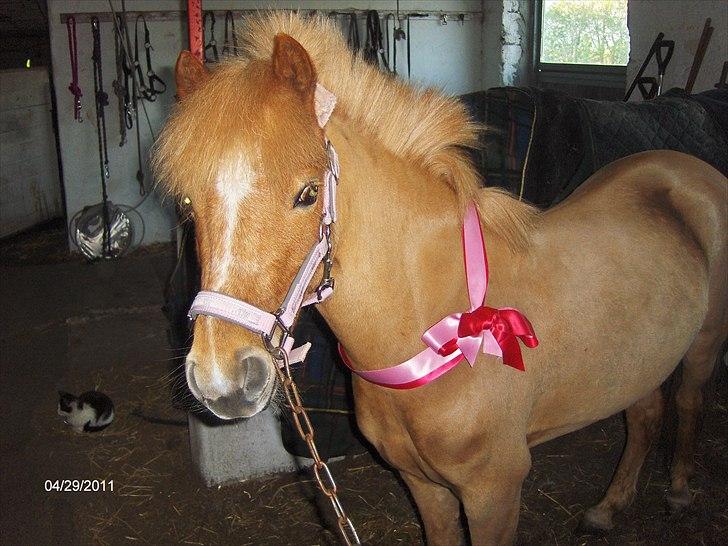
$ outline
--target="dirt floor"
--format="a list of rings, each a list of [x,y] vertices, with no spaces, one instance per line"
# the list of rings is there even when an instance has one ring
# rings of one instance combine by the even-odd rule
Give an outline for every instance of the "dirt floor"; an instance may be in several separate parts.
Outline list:
[[[196,474],[190,456],[185,412],[171,399],[179,358],[168,349],[165,319],[161,311],[162,288],[175,259],[170,245],[135,253],[115,262],[89,264],[64,252],[62,227],[50,228],[0,243],[0,303],[3,313],[0,346],[1,481],[0,544],[9,545],[105,544],[288,545],[338,544],[328,504],[317,495],[310,473],[281,475],[215,489],[206,488]],[[614,531],[604,535],[587,534],[578,528],[582,512],[599,499],[609,481],[624,442],[624,425],[619,415],[533,449],[533,468],[524,485],[518,537],[519,545],[726,545],[728,534],[728,377],[722,363],[711,387],[697,458],[693,505],[679,515],[670,514],[664,499],[668,484],[669,441],[673,425],[670,413],[659,445],[649,457],[639,483],[637,500],[617,519]],[[409,496],[393,471],[367,452],[331,464],[344,503],[366,544],[422,544],[421,527]],[[77,435],[56,416],[57,389],[78,392],[97,386],[116,402],[117,419],[105,432]],[[75,479],[113,480],[114,492],[82,493],[45,492],[45,480]],[[170,420],[174,424],[153,424],[138,418],[138,412]]]

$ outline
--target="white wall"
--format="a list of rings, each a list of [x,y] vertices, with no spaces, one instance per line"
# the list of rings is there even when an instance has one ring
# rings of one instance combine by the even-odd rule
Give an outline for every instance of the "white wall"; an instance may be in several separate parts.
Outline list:
[[[483,22],[481,44],[481,69],[483,81],[481,89],[487,89],[491,87],[498,87],[503,85],[502,73],[503,69],[502,55],[503,43],[503,30],[502,26],[504,9],[504,0],[483,0],[482,4],[483,14]]]
[[[673,87],[685,87],[706,18],[710,16],[714,30],[697,79],[692,92],[698,92],[712,88],[719,78],[724,60],[728,60],[728,0],[630,0],[628,6],[628,24],[630,32],[630,58],[627,70],[627,86],[631,83],[647,55],[652,43],[659,32],[663,32],[666,39],[675,41],[675,52],[667,68],[663,87],[663,91]],[[649,77],[656,75],[655,60],[644,74]],[[632,97],[639,97],[639,93],[635,92]]]
[[[449,93],[458,94],[482,89],[486,86],[499,85],[499,71],[501,51],[500,40],[502,4],[501,0],[400,0],[400,12],[432,10],[479,12],[463,24],[453,21],[444,26],[433,20],[411,20],[412,80],[438,86]],[[73,121],[73,96],[66,90],[71,78],[66,27],[61,22],[60,13],[109,12],[107,0],[48,0],[54,82],[57,92],[61,149],[69,218],[85,206],[100,202],[101,196],[93,95],[93,75],[91,59],[92,42],[90,23],[77,24],[80,85],[83,91],[83,124]],[[137,164],[134,134],[129,134],[129,143],[119,149],[117,108],[111,85],[115,75],[113,23],[102,23],[102,47],[105,90],[110,94],[110,107],[106,109],[111,178],[108,184],[110,198],[114,203],[133,205],[140,200],[136,178]],[[179,52],[187,46],[187,26],[184,18],[173,21],[149,21],[155,71],[168,83],[168,91],[147,107],[155,133],[159,132],[174,98],[173,67]],[[253,0],[247,1],[203,0],[203,7],[209,10],[275,8],[295,8],[324,10],[357,8],[389,11],[395,8],[396,0]],[[146,223],[146,243],[172,239],[175,222],[172,206],[153,195],[139,209]],[[127,10],[181,11],[187,8],[184,0],[127,0]],[[398,73],[406,77],[406,46],[401,43],[398,52]],[[153,141],[142,115],[141,120],[143,148],[145,154]],[[216,28],[218,47],[222,49],[224,20],[218,16]],[[485,33],[481,14],[484,10],[486,24],[493,29]],[[360,38],[364,40],[364,19],[360,23]],[[147,170],[147,184],[151,185],[151,175]],[[236,23],[239,30],[242,26],[238,18]],[[487,67],[483,59],[491,60]],[[115,8],[121,3],[114,0]]]
[[[47,68],[43,67],[31,69],[16,69],[0,71],[0,238],[31,227],[36,224],[62,215],[61,191],[51,113],[51,103]]]

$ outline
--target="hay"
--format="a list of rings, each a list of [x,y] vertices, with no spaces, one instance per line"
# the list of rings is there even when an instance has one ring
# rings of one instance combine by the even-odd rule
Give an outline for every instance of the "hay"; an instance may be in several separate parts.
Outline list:
[[[216,489],[204,488],[193,471],[185,428],[150,424],[132,415],[140,407],[144,414],[179,420],[186,415],[171,394],[180,381],[179,372],[167,373],[165,366],[176,366],[176,359],[162,362],[108,367],[94,378],[117,403],[117,420],[111,427],[96,435],[77,435],[67,427],[58,426],[55,435],[71,442],[86,457],[93,472],[114,480],[117,486],[113,495],[101,495],[89,503],[90,509],[76,513],[77,528],[83,532],[82,541],[97,544],[123,543],[215,545],[219,544],[278,545],[338,544],[338,533],[329,502],[318,493],[310,469],[297,474],[278,475]],[[518,543],[523,544],[591,544],[602,543],[578,529],[582,512],[601,498],[620,454],[625,434],[622,417],[616,417],[534,449],[532,470],[524,483]],[[670,520],[661,503],[670,481],[663,452],[653,452],[646,462],[637,500],[619,520],[607,543],[622,544],[711,543],[728,531],[725,484],[713,483],[728,459],[728,443],[723,432],[728,422],[725,395],[710,407],[709,421],[702,437],[694,486],[696,509],[681,516],[679,521]],[[343,503],[364,543],[384,545],[422,545],[422,527],[408,493],[394,472],[368,453],[330,464]]]

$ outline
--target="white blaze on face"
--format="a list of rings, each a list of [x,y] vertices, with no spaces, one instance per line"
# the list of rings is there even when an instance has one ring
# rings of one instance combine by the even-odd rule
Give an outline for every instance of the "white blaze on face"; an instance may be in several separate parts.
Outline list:
[[[244,263],[241,259],[236,259],[235,235],[239,222],[239,210],[251,190],[257,175],[243,155],[227,157],[221,164],[214,184],[220,209],[217,213],[222,215],[223,232],[213,235],[221,238],[219,245],[215,245],[215,251],[212,260],[209,290],[223,292],[234,265]],[[210,363],[209,374],[206,381],[201,381],[198,374],[199,370],[195,370],[196,380],[203,396],[214,399],[232,390],[234,386],[230,380],[223,375],[217,356],[217,349],[210,317],[199,317],[208,325],[204,329],[210,353],[208,357]],[[191,351],[187,358],[188,363],[196,360]]]
[[[221,213],[224,219],[224,229],[222,235],[222,254],[214,257],[212,275],[212,290],[221,291],[229,277],[231,268],[234,262],[235,252],[234,246],[235,232],[238,226],[238,214],[240,206],[252,188],[256,175],[248,161],[242,156],[228,158],[219,169],[215,187],[219,199],[222,205]]]

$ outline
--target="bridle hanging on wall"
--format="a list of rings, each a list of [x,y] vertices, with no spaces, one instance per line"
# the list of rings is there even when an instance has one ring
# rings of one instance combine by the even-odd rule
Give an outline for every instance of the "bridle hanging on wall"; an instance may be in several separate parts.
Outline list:
[[[232,11],[225,11],[224,34],[224,44],[221,52],[223,57],[238,56],[238,52],[237,37],[236,33],[234,16]],[[232,43],[232,53],[230,47],[230,43]]]
[[[100,162],[102,178],[105,192],[105,182],[109,177],[109,162],[108,158],[105,113],[104,108],[109,105],[108,96],[103,87],[103,80],[100,33],[100,22],[96,16],[91,19],[93,42],[93,51],[92,55],[94,84],[94,90],[96,111],[97,129],[99,144]]]
[[[163,94],[166,90],[166,84],[162,79],[157,76],[152,67],[151,51],[153,50],[150,40],[150,33],[144,14],[139,14],[135,22],[135,31],[134,44],[135,48],[134,59],[134,66],[137,73],[138,81],[138,90],[142,98],[151,102],[155,101],[158,94]],[[138,25],[141,19],[144,31],[144,43],[146,62],[146,74],[149,84],[145,83],[144,76],[139,59]],[[155,87],[156,84],[162,87]]]
[[[204,47],[204,63],[216,62],[215,63],[219,62],[219,58],[217,46],[214,33],[216,20],[215,15],[213,11],[205,11],[203,18],[203,32],[205,32],[207,28],[207,20],[210,19],[210,38]],[[209,59],[207,55],[208,50],[212,51],[213,58]]]
[[[118,99],[120,141],[119,146],[122,147],[127,141],[127,130],[132,129],[134,120],[134,109],[132,99],[132,91],[130,88],[130,80],[133,80],[133,69],[130,60],[126,55],[125,40],[126,26],[120,14],[115,16],[115,44],[116,80],[111,84]]]
[[[109,98],[103,87],[100,20],[95,16],[90,19],[92,31],[93,45],[92,61],[93,67],[96,124],[102,197],[101,203],[85,207],[72,218],[69,223],[70,238],[88,259],[93,260],[101,258],[108,259],[118,257],[128,249],[133,237],[133,230],[128,217],[120,208],[109,201],[107,182],[110,176],[105,115],[105,109],[109,102]]]
[[[381,23],[379,15],[376,10],[370,10],[367,12],[366,25],[366,39],[364,49],[364,57],[367,62],[379,67],[381,58],[381,63],[385,70],[389,71],[388,51],[386,55],[383,46]]]
[[[350,49],[356,54],[358,54],[361,48],[357,18],[356,14],[352,12],[349,16],[348,34],[347,43]]]
[[[138,47],[135,47],[134,58],[131,52],[131,41],[127,22],[125,0],[121,2],[121,12],[117,14],[112,2],[108,0],[114,23],[114,27],[118,42],[126,58],[131,61],[131,82],[130,103],[128,107],[130,117],[134,115],[134,122],[129,122],[129,128],[135,124],[138,168],[136,175],[140,195],[145,196],[147,194],[144,184],[145,177],[143,165],[139,116],[139,107],[140,101],[143,97],[139,88],[144,83],[137,80],[143,77],[138,60]],[[135,46],[139,46],[136,34],[136,21],[135,23]],[[148,66],[151,72],[151,53],[148,57]],[[143,99],[140,103],[146,114],[146,109]],[[146,42],[152,47],[147,36]],[[166,86],[160,92],[166,90]]]
[[[88,260],[119,258],[134,245],[135,228],[130,219],[130,215],[136,215],[141,229],[136,246],[140,245],[144,238],[144,220],[138,209],[145,200],[146,196],[133,206],[113,203],[109,197],[110,163],[108,149],[105,109],[109,104],[109,94],[104,90],[101,21],[95,14],[90,14],[88,19],[91,24],[93,44],[92,60],[93,66],[95,112],[102,200],[75,213],[69,220],[69,238]],[[125,1],[121,0],[122,10],[117,15],[112,2],[108,0],[114,32],[116,78],[113,87],[119,100],[119,116],[122,145],[126,140],[126,128],[131,128],[135,112],[138,126],[136,72],[133,67],[129,34],[126,22]],[[141,149],[138,143],[140,167],[137,178],[140,183],[140,192],[145,195],[141,165]]]
[[[74,95],[74,119],[79,122],[83,121],[81,114],[81,98],[83,94],[78,82],[78,56],[77,49],[76,26],[75,17],[69,16],[66,21],[68,37],[70,60],[72,76],[72,80],[68,87],[69,91]]]
[[[134,99],[134,107],[136,119],[137,149],[138,168],[136,176],[140,190],[140,195],[145,195],[146,191],[144,184],[145,175],[143,165],[141,146],[141,139],[139,123],[138,100],[154,102],[159,94],[163,94],[166,90],[166,83],[153,71],[151,53],[153,49],[151,44],[150,33],[145,16],[141,14],[135,19],[134,52],[134,66],[136,75]],[[147,83],[146,83],[139,59],[139,24],[140,20],[143,25]]]
[[[108,103],[108,96],[103,87],[100,23],[98,17],[92,17],[91,21],[93,41],[93,51],[92,56],[93,66],[94,88],[97,131],[100,172],[102,195],[103,237],[103,255],[107,256],[111,254],[109,225],[110,221],[108,206],[107,179],[110,177],[105,116],[104,110]]]

